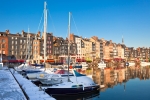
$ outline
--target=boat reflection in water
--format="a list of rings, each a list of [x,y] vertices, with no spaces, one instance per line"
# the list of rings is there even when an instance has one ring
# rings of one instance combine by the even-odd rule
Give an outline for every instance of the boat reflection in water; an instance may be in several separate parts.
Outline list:
[[[91,100],[93,98],[99,99],[100,97],[100,92],[98,91],[93,91],[95,92],[83,94],[71,95],[55,96],[52,96],[57,100]]]

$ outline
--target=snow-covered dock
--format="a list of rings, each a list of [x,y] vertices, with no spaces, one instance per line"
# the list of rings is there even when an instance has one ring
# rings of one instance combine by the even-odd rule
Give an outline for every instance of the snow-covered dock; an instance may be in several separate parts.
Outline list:
[[[25,78],[17,72],[15,71],[13,70],[15,69],[10,69],[10,70],[15,77],[18,82],[27,96],[27,99],[32,100],[57,100],[55,99],[46,93],[42,90],[38,89],[40,88],[35,85],[29,80]]]
[[[24,94],[23,92],[16,81],[15,80],[11,73],[8,69],[9,68],[4,68],[0,70],[0,100],[27,100],[27,99]]]

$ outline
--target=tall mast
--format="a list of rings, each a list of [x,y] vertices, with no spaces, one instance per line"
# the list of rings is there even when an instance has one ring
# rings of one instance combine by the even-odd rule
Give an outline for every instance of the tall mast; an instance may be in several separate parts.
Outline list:
[[[70,82],[69,76],[69,72],[70,60],[70,23],[71,13],[69,11],[69,18],[68,31],[68,82]]]
[[[28,37],[27,35],[28,41],[28,62],[30,59],[30,37],[29,30],[29,26],[28,29]]]
[[[47,4],[45,0],[44,5],[44,62],[45,64],[46,56],[46,37],[47,25],[47,11],[46,6]]]

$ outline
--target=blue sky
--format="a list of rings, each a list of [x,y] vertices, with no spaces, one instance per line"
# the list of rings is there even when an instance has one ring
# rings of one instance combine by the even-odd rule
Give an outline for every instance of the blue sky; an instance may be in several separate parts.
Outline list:
[[[56,36],[61,36],[65,38],[67,36],[68,22],[68,15],[69,11],[72,12],[73,17],[71,19],[71,32],[75,34],[80,36],[89,38],[92,36],[98,36],[99,38],[103,38],[107,40],[111,40],[117,43],[121,43],[122,35],[123,35],[126,46],[131,47],[150,47],[150,38],[149,40],[150,34],[150,0],[47,0],[48,16],[48,32],[52,32]],[[4,31],[7,29],[9,29],[11,33],[21,32],[22,30],[27,31],[29,26],[31,32],[36,34],[37,30],[43,31],[43,18],[42,20],[39,29],[38,28],[43,13],[44,3],[45,0],[0,0],[0,31]]]

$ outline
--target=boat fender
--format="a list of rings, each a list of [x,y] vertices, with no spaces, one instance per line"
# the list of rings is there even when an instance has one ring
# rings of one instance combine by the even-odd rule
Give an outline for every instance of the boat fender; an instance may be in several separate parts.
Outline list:
[[[83,92],[84,90],[84,85],[82,83],[83,88]]]

